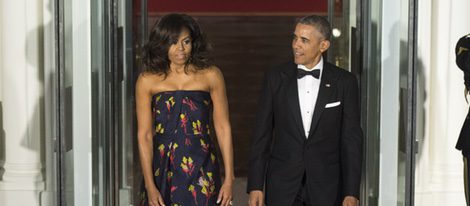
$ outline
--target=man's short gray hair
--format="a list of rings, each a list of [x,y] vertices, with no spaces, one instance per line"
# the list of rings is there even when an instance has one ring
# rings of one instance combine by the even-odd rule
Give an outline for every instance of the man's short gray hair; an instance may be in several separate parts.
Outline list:
[[[331,26],[327,19],[326,19],[323,17],[315,15],[310,15],[308,16],[302,17],[297,23],[314,26],[323,36],[326,40],[330,40],[331,34]]]

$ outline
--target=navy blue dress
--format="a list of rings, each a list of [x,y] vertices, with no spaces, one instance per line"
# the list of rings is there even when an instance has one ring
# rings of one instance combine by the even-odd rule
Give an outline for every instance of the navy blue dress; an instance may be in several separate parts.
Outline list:
[[[208,206],[216,205],[216,202],[221,183],[220,175],[215,146],[209,137],[210,131],[209,127],[210,123],[211,103],[210,93],[203,91],[178,90],[158,93],[153,96],[152,101],[152,111],[154,123],[154,153],[152,166],[154,175],[154,181],[157,187],[164,199],[166,205],[177,206],[175,205],[187,206],[191,205]],[[141,195],[142,205],[148,205],[146,191],[143,184]]]

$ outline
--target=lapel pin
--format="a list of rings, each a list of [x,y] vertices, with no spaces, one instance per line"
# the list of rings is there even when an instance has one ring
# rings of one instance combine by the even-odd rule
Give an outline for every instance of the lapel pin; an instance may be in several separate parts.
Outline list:
[[[330,84],[325,84],[326,87],[330,87]]]

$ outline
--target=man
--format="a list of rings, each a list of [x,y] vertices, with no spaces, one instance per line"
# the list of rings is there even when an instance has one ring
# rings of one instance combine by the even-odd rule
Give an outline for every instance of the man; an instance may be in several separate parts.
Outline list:
[[[457,43],[455,50],[456,54],[456,62],[458,67],[462,70],[464,74],[465,92],[465,98],[467,99],[468,92],[470,88],[470,33],[468,35],[461,37]],[[462,150],[462,152],[464,159],[464,178],[465,194],[467,205],[470,205],[469,199],[469,179],[470,181],[468,170],[468,159],[470,156],[470,111],[465,120],[460,133],[456,147],[458,150]]]
[[[264,205],[264,200],[268,206],[289,206],[293,205],[314,206],[354,206],[358,205],[362,157],[362,130],[360,126],[360,117],[357,80],[354,75],[327,62],[322,58],[322,54],[330,47],[331,26],[323,17],[315,16],[306,16],[299,20],[296,26],[292,42],[294,61],[277,67],[267,72],[264,80],[263,87],[260,97],[257,124],[255,128],[252,143],[247,190],[250,194],[249,201],[250,206]],[[265,181],[265,193],[262,193]]]

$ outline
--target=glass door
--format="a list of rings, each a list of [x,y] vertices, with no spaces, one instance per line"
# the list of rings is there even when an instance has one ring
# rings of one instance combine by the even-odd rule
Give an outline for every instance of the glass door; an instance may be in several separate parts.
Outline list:
[[[114,90],[114,95],[115,109],[114,125],[116,132],[114,136],[115,140],[115,147],[114,152],[116,192],[115,199],[117,205],[138,205],[138,193],[140,189],[141,180],[139,173],[136,169],[140,165],[138,152],[136,132],[134,86],[140,68],[137,59],[141,43],[141,39],[146,39],[140,34],[145,34],[146,25],[142,27],[142,13],[145,13],[147,3],[143,0],[115,0],[115,5],[116,9],[115,18],[116,26],[115,31],[116,45],[114,49],[116,59],[114,61],[115,74],[113,78]]]
[[[416,90],[415,75],[415,34],[416,0],[389,1],[328,0],[328,16],[333,28],[333,42],[328,54],[328,60],[343,68],[347,68],[358,77],[361,89],[362,126],[364,131],[364,152],[361,205],[412,205],[414,194],[413,184],[414,178],[415,128],[415,94]]]
[[[134,105],[134,82],[138,73],[135,58],[136,51],[139,47],[139,39],[138,34],[142,32],[135,33],[141,28],[139,25],[140,1],[117,0],[92,1],[91,18],[91,37],[92,45],[91,58],[92,68],[91,72],[92,98],[92,119],[93,131],[92,158],[93,165],[92,169],[93,183],[93,205],[135,205],[136,195],[140,183],[134,168],[138,166],[135,124]]]
[[[58,132],[59,136],[56,143],[57,165],[57,186],[58,190],[57,201],[59,205],[91,205],[91,138],[92,140],[91,130],[92,126],[89,120],[91,119],[91,110],[90,63],[90,37],[89,39],[90,23],[89,18],[90,6],[89,2],[83,1],[61,0],[57,0],[55,5],[57,5],[58,37],[58,125]]]
[[[114,205],[115,185],[115,177],[114,168],[115,164],[113,156],[115,145],[114,139],[115,131],[113,121],[116,114],[114,111],[115,103],[113,100],[114,94],[114,86],[113,78],[115,71],[113,53],[114,30],[113,19],[114,9],[112,0],[105,0],[101,1],[92,1],[91,17],[91,40],[92,44],[91,57],[91,62],[92,66],[91,71],[92,101],[92,123],[93,127],[92,154],[92,184],[93,190],[92,197],[93,205],[99,206],[110,205]]]
[[[416,70],[415,66],[416,0],[386,1],[360,1],[361,29],[360,36],[361,42],[361,85],[362,121],[365,134],[364,169],[361,204],[370,206],[379,205],[383,206],[394,205],[402,205],[406,206],[413,205],[414,191],[414,157],[416,150],[415,134],[416,116]]]
[[[57,141],[59,150],[58,161],[58,166],[59,172],[57,172],[58,176],[58,201],[59,205],[74,205],[74,186],[73,153],[73,113],[72,109],[73,74],[73,34],[72,1],[68,0],[58,1],[59,20],[64,24],[58,24],[64,26],[58,30],[63,32],[59,36],[59,48],[61,49],[59,61],[59,105],[60,109],[59,114],[59,134],[60,136]]]
[[[57,201],[59,205],[133,205],[132,193],[136,188],[133,175],[135,146],[134,125],[133,87],[135,78],[134,51],[135,39],[133,33],[135,17],[134,5],[137,1],[117,0],[89,1],[56,0],[57,5],[58,55],[58,71],[59,75],[58,94],[59,110],[57,119],[59,135],[57,146],[57,186],[58,190]]]

